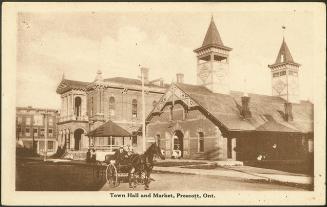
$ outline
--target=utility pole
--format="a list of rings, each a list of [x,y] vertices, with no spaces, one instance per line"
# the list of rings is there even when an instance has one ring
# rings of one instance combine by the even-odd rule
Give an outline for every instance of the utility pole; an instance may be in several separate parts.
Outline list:
[[[145,132],[145,102],[144,85],[144,72],[145,71],[141,70],[142,86],[142,123],[143,121],[142,126],[142,135],[143,145],[143,149],[144,153],[146,151],[146,147]]]

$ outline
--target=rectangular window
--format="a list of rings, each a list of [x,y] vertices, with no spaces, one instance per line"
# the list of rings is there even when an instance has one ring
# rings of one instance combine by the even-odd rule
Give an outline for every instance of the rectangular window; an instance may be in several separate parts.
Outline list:
[[[29,128],[25,128],[25,134],[26,136],[30,136],[30,129]]]
[[[137,101],[138,100],[134,99],[132,101],[132,117],[135,118],[137,117]]]
[[[48,129],[49,138],[50,137],[54,136],[53,135],[53,130],[52,129]]]
[[[273,77],[279,77],[279,72],[275,73],[273,73]]]
[[[137,145],[137,136],[133,136],[132,139],[132,145]]]
[[[39,129],[35,128],[33,130],[34,137],[36,137],[38,134],[38,130]]]
[[[26,117],[26,125],[31,125],[31,118],[30,117]]]
[[[203,132],[199,132],[198,136],[200,137],[198,137],[199,145],[198,143],[199,148],[198,151],[200,152],[204,152],[204,133]]]
[[[18,124],[22,124],[22,117],[19,117],[17,118]]]
[[[43,137],[44,135],[44,130],[45,132],[44,128],[41,128],[40,131],[40,136]]]
[[[52,141],[48,141],[48,146],[47,147],[48,151],[54,151],[54,142]]]
[[[281,71],[280,74],[280,76],[286,75],[286,71]]]

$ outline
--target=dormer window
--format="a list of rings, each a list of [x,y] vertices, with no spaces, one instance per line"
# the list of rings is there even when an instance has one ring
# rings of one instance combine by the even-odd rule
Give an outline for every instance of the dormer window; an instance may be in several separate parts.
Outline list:
[[[281,58],[281,62],[284,62],[284,55],[282,53]]]

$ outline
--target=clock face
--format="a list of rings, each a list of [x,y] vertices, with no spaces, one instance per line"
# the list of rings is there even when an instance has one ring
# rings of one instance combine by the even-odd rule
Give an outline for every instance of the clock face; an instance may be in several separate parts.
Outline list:
[[[204,84],[209,75],[209,69],[207,65],[205,64],[203,64],[200,68],[199,75],[200,78],[203,82]]]
[[[286,86],[286,85],[283,81],[279,80],[273,85],[273,89],[279,94],[283,91]]]

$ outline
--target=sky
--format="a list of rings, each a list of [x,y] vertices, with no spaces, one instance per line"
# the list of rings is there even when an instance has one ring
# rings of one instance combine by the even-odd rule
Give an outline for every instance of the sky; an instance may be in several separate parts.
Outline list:
[[[140,75],[139,64],[150,68],[149,75],[151,80],[162,77],[167,84],[176,80],[176,73],[184,73],[184,83],[196,84],[196,56],[193,50],[201,46],[212,14],[224,45],[233,48],[230,54],[230,89],[242,92],[244,88],[244,79],[246,79],[246,88],[248,92],[271,95],[271,74],[267,65],[275,62],[283,37],[282,24],[286,27],[284,35],[294,60],[301,64],[299,75],[301,99],[312,100],[313,83],[314,79],[312,75],[315,49],[313,32],[314,28],[314,14],[310,9],[299,11],[293,7],[270,11],[264,10],[239,10],[233,7],[225,11],[219,10],[220,4],[214,4],[206,10],[196,11],[192,10],[172,11],[138,11],[128,10],[110,11],[100,10],[78,11],[22,12],[18,14],[17,23],[17,73],[16,78],[17,106],[46,107],[60,109],[60,95],[56,93],[56,89],[62,78],[63,72],[66,79],[92,82],[98,70],[102,71],[104,78],[119,76],[121,77],[136,78]]]

